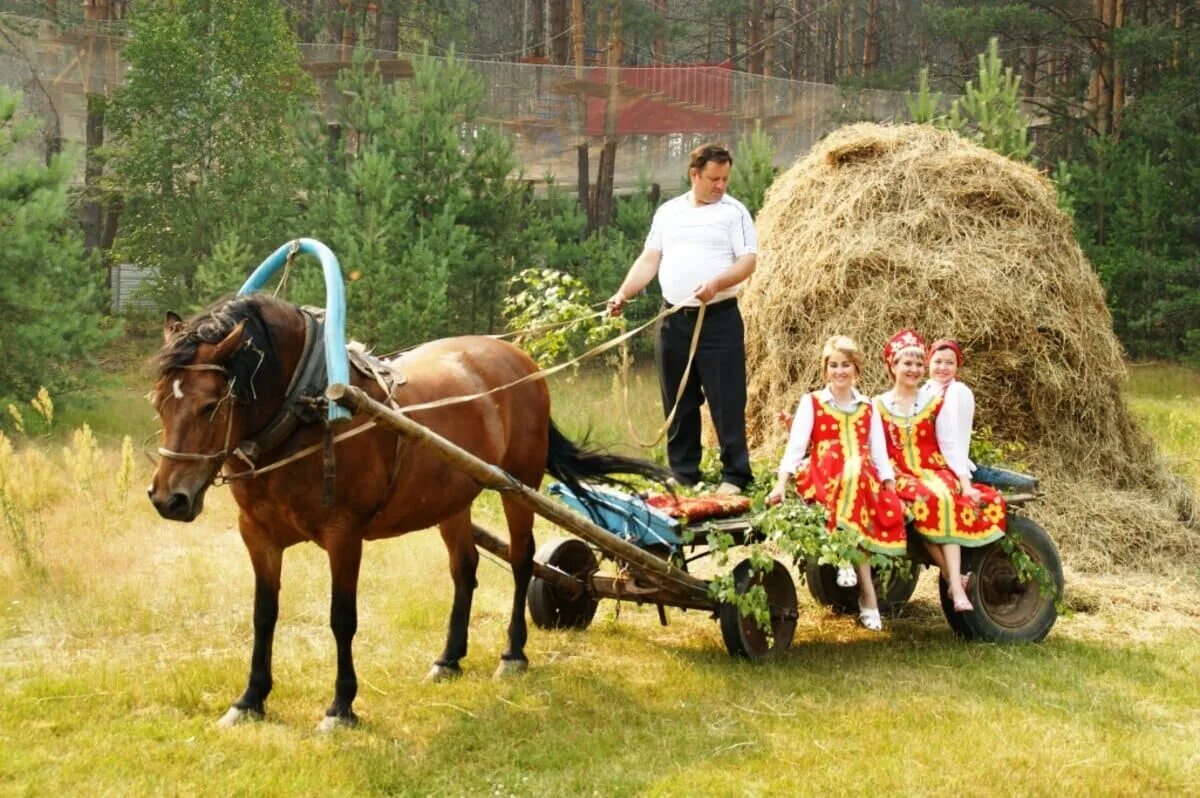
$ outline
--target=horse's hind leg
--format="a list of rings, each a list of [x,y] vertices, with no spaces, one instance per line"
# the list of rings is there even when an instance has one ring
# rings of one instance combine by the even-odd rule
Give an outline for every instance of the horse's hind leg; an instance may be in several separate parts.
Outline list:
[[[273,637],[277,620],[282,560],[282,548],[266,544],[242,520],[242,536],[250,555],[255,575],[255,598],[253,616],[254,638],[250,672],[246,689],[219,721],[221,727],[230,727],[247,720],[263,718],[265,712],[265,701],[273,686],[271,668]]]
[[[445,519],[438,525],[449,556],[450,570],[454,585],[454,598],[450,616],[448,633],[444,651],[437,659],[427,676],[427,680],[436,681],[459,675],[461,671],[459,661],[466,656],[468,645],[468,630],[478,562],[478,553],[475,546],[469,508]]]
[[[340,726],[351,726],[357,723],[357,717],[351,708],[357,692],[357,679],[353,663],[352,644],[357,628],[357,587],[362,551],[362,540],[354,535],[331,537],[327,547],[332,580],[330,625],[335,638],[337,653],[337,670],[334,698],[318,728],[324,732]]]
[[[533,570],[534,542],[532,531],[534,514],[530,509],[505,496],[502,501],[509,530],[510,542],[510,562],[514,578],[514,590],[512,612],[508,632],[508,647],[501,656],[501,661],[496,672],[497,677],[504,676],[525,671],[529,665],[524,650],[527,639],[527,626],[525,608],[527,593]]]

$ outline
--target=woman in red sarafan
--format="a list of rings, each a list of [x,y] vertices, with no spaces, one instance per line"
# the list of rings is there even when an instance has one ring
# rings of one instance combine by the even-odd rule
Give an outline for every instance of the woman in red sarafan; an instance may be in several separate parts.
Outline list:
[[[904,555],[906,548],[903,508],[893,489],[893,471],[887,457],[882,426],[870,400],[855,388],[863,356],[855,343],[844,335],[827,339],[822,351],[822,367],[826,388],[802,396],[793,419],[788,444],[779,467],[777,483],[767,498],[768,505],[780,502],[795,475],[797,493],[807,502],[817,502],[826,507],[830,531],[839,527],[859,533],[862,548],[889,555]],[[880,630],[882,626],[868,562],[851,569],[848,563],[840,564],[838,583],[845,586],[859,585],[860,622],[869,629]]]
[[[955,434],[958,428],[946,429],[954,421],[941,388],[932,383],[922,387],[926,358],[925,341],[912,330],[902,330],[892,337],[884,348],[883,357],[895,386],[874,400],[883,423],[889,458],[894,469],[897,493],[906,505],[914,528],[942,573],[956,611],[964,612],[973,610],[964,590],[969,576],[960,574],[961,546],[983,546],[1004,535],[1006,509],[1002,495],[988,487],[970,484],[969,473],[962,479],[950,465],[940,443]]]

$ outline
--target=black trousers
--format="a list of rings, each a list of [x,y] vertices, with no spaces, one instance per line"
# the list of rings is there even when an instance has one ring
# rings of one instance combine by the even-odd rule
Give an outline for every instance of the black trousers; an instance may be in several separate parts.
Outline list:
[[[673,422],[668,431],[667,450],[670,467],[677,480],[684,484],[699,482],[702,451],[700,407],[708,401],[720,447],[723,480],[744,488],[752,479],[745,429],[746,379],[743,321],[735,298],[708,306],[704,320],[694,361]],[[656,342],[656,360],[665,415],[673,407],[687,362],[698,311],[689,308],[668,316],[660,322]]]

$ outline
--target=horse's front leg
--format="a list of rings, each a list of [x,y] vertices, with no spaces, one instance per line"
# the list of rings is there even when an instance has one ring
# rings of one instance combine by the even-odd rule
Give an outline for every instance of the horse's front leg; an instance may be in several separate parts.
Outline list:
[[[454,583],[454,596],[445,648],[434,664],[426,678],[430,681],[439,681],[457,676],[461,673],[459,662],[467,654],[469,621],[476,582],[478,554],[474,541],[469,508],[442,521],[439,528],[448,552],[451,575]]]
[[[353,663],[352,644],[357,628],[357,587],[362,551],[362,539],[352,535],[339,535],[331,539],[327,546],[332,582],[330,622],[337,648],[337,669],[334,698],[318,728],[324,732],[342,726],[354,726],[358,720],[351,707],[357,693],[357,679]]]
[[[248,684],[241,697],[236,700],[219,722],[221,727],[230,727],[244,721],[261,719],[265,713],[265,701],[273,686],[271,667],[273,638],[279,610],[278,599],[281,581],[282,548],[266,542],[256,534],[254,527],[243,521],[241,525],[242,536],[250,555],[255,575],[255,598],[253,615],[254,639]]]

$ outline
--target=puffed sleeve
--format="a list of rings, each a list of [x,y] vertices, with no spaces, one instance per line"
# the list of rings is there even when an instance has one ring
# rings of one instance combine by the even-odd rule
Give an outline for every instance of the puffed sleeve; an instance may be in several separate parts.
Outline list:
[[[805,394],[800,401],[793,419],[787,445],[779,467],[779,473],[795,474],[808,449],[814,422],[813,398],[811,394]]]
[[[877,407],[872,407],[869,435],[869,444],[871,458],[881,481],[894,479],[894,470],[888,457],[884,432],[881,416]]]
[[[948,465],[957,477],[969,479],[975,467],[969,458],[975,404],[972,391],[964,384],[956,380],[947,385],[944,396],[944,405],[936,419],[936,432],[939,448]]]

